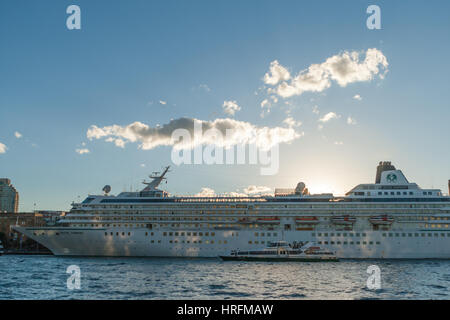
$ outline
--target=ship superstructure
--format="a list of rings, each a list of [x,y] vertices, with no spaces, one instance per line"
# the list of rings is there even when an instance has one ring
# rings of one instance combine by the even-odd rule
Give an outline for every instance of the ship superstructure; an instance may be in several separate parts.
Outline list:
[[[274,195],[267,196],[215,197],[181,197],[173,196],[157,188],[169,171],[169,166],[160,174],[154,173],[141,192],[123,192],[116,196],[109,195],[110,189],[105,187],[104,195],[89,195],[82,203],[73,203],[71,211],[58,221],[57,226],[29,228],[14,226],[13,228],[45,246],[57,255],[111,256],[198,257],[215,257],[228,254],[232,250],[252,250],[275,241],[300,242],[310,241],[334,251],[338,258],[450,258],[450,197],[437,189],[421,189],[417,184],[409,182],[401,171],[396,169],[390,162],[379,162],[375,183],[361,184],[352,189],[344,197],[336,197],[331,194],[311,195],[303,182],[294,189],[276,189]]]

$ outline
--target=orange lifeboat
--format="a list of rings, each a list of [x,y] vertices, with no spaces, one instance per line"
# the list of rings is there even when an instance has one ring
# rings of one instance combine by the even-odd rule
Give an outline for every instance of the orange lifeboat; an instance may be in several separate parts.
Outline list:
[[[319,219],[317,217],[311,216],[305,216],[303,217],[298,217],[295,219],[297,224],[315,224],[319,223]]]
[[[273,224],[278,224],[280,223],[280,219],[277,217],[265,217],[263,218],[258,218],[257,221],[258,223]]]
[[[370,223],[374,224],[375,225],[391,225],[394,221],[395,220],[393,217],[386,215],[382,215],[380,216],[376,216],[372,217],[369,219]]]
[[[335,216],[332,218],[332,222],[335,224],[346,225],[352,225],[356,222],[356,218],[352,216],[346,215],[342,216]]]

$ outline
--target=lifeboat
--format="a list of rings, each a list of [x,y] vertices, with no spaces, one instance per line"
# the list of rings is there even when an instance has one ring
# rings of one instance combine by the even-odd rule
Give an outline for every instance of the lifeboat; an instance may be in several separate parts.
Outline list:
[[[380,215],[382,216],[376,216],[369,218],[370,223],[374,224],[375,225],[391,225],[394,221],[395,220],[393,217],[385,215]]]
[[[331,219],[334,224],[345,225],[352,225],[356,222],[356,218],[348,215],[343,215],[345,216],[335,216]]]
[[[312,225],[310,224],[315,224],[319,223],[319,219],[317,217],[309,216],[306,216],[302,217],[297,217],[295,220],[297,224],[307,224]]]
[[[265,217],[263,218],[258,218],[257,221],[258,223],[271,224],[278,224],[280,223],[280,219],[277,217]]]

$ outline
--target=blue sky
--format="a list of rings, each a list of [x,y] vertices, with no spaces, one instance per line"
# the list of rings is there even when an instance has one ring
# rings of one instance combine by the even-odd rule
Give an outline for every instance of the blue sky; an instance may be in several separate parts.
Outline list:
[[[138,187],[147,174],[171,163],[171,146],[161,146],[143,151],[139,142],[127,142],[123,149],[103,139],[88,139],[87,132],[92,125],[102,128],[113,125],[125,127],[137,121],[153,127],[184,117],[210,121],[227,118],[249,123],[256,127],[287,127],[282,123],[288,116],[303,124],[294,129],[304,135],[280,146],[280,171],[274,176],[260,176],[258,165],[183,165],[173,168],[166,189],[175,194],[194,194],[207,187],[219,192],[241,192],[250,185],[269,187],[294,187],[298,181],[305,181],[312,191],[343,193],[358,183],[373,181],[378,160],[390,160],[412,180],[425,187],[441,188],[447,192],[446,183],[450,176],[448,130],[450,115],[449,101],[450,5],[448,1],[411,1],[407,3],[388,1],[200,1],[58,1],[1,1],[0,8],[0,141],[7,149],[0,153],[0,176],[10,178],[20,193],[20,210],[45,209],[69,209],[70,203],[91,193],[100,193],[104,184],[111,184],[114,193]],[[389,64],[383,80],[375,73],[371,80],[353,82],[341,87],[334,80],[329,88],[319,92],[307,92],[287,98],[267,93],[268,86],[263,79],[273,61],[277,60],[293,77],[313,64],[321,64],[331,57],[354,51],[363,55],[373,47],[383,54]],[[66,8],[73,3],[81,7],[82,30],[67,30],[66,25]],[[381,7],[381,30],[368,30],[366,9],[372,3]],[[242,108],[233,115],[224,114],[223,101],[235,101]],[[262,118],[261,102],[273,96],[279,99]],[[331,112],[339,116],[325,123],[318,120]],[[90,153],[78,154],[76,149],[88,149]],[[357,124],[347,124],[350,116]]]

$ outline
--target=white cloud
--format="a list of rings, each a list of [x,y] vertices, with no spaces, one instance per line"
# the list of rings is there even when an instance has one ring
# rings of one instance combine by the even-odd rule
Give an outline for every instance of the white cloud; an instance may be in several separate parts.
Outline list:
[[[333,112],[330,112],[326,114],[321,118],[318,120],[321,122],[325,122],[323,123],[330,121],[330,120],[339,118],[340,116]]]
[[[330,57],[320,64],[312,64],[306,69],[298,73],[298,75],[292,78],[282,78],[281,73],[276,70],[287,70],[276,61],[272,62],[270,68],[270,73],[273,75],[266,74],[264,80],[266,84],[274,85],[283,80],[275,89],[269,88],[268,93],[275,92],[281,97],[286,98],[296,95],[300,95],[306,92],[321,92],[330,87],[333,79],[339,86],[344,87],[350,83],[368,81],[372,80],[376,74],[382,79],[388,70],[388,63],[386,58],[380,50],[373,48],[365,51],[365,58],[361,60],[361,53],[354,51],[350,52],[346,51],[340,54]]]
[[[269,193],[273,190],[270,188],[265,186],[261,186],[251,185],[246,188],[244,188],[244,193],[247,194],[251,194],[249,195],[256,194]]]
[[[226,114],[230,115],[234,115],[235,113],[236,112],[241,110],[241,108],[237,103],[236,101],[224,101],[223,106],[223,110]]]
[[[7,148],[6,145],[0,142],[0,154],[6,153]]]
[[[285,67],[281,66],[277,60],[273,61],[272,61],[270,65],[269,72],[265,74],[264,79],[265,84],[274,85],[281,81],[285,81],[289,80],[291,76],[289,72]]]
[[[298,121],[296,121],[292,118],[294,117],[288,117],[282,122],[285,123],[288,127],[292,128],[293,127],[297,127],[302,125],[302,122]]]
[[[17,139],[20,139],[22,136],[23,135],[19,132],[17,130],[14,134]]]
[[[110,137],[105,140],[105,141],[109,142],[113,142],[117,147],[124,148],[125,146],[125,141],[123,139]]]
[[[260,103],[261,108],[266,108],[264,107],[270,108],[271,106],[271,104],[268,99],[264,99],[261,103],[261,105]]]
[[[168,103],[166,101],[160,100],[159,99],[159,103],[162,105],[166,105]]]
[[[355,94],[357,95],[354,95],[353,99],[361,101],[362,99],[362,98],[359,94]]]
[[[90,153],[89,149],[85,148],[81,149],[76,149],[75,151],[79,154],[81,155],[84,154]]]
[[[144,164],[140,164],[141,167],[144,168],[147,166]]]
[[[336,145],[343,145],[343,142],[341,141],[337,141],[333,143]]]
[[[357,121],[353,118],[349,116],[347,119],[347,124],[352,125],[358,124],[357,123]]]
[[[200,192],[195,195],[197,197],[215,197],[216,195],[215,191],[212,189],[207,187],[203,187]]]
[[[273,146],[282,143],[289,143],[296,139],[301,137],[304,133],[297,133],[293,128],[273,127],[258,127],[248,122],[240,121],[228,118],[211,121],[206,121],[190,118],[179,118],[161,126],[152,128],[141,122],[135,122],[125,126],[116,125],[106,126],[101,128],[94,125],[87,130],[87,138],[91,140],[94,139],[106,139],[107,142],[113,142],[117,145],[116,139],[121,139],[124,143],[131,142],[138,142],[141,150],[149,150],[161,146],[172,146],[177,149],[190,149],[200,145],[214,145],[227,148],[239,144],[254,144],[259,148],[267,150]],[[172,133],[177,129],[184,129],[189,133],[192,141],[188,142],[181,139],[177,141],[172,138]],[[217,135],[203,134],[210,129],[221,134],[223,138]],[[199,130],[201,134],[194,135],[194,128],[200,128],[204,131]]]

